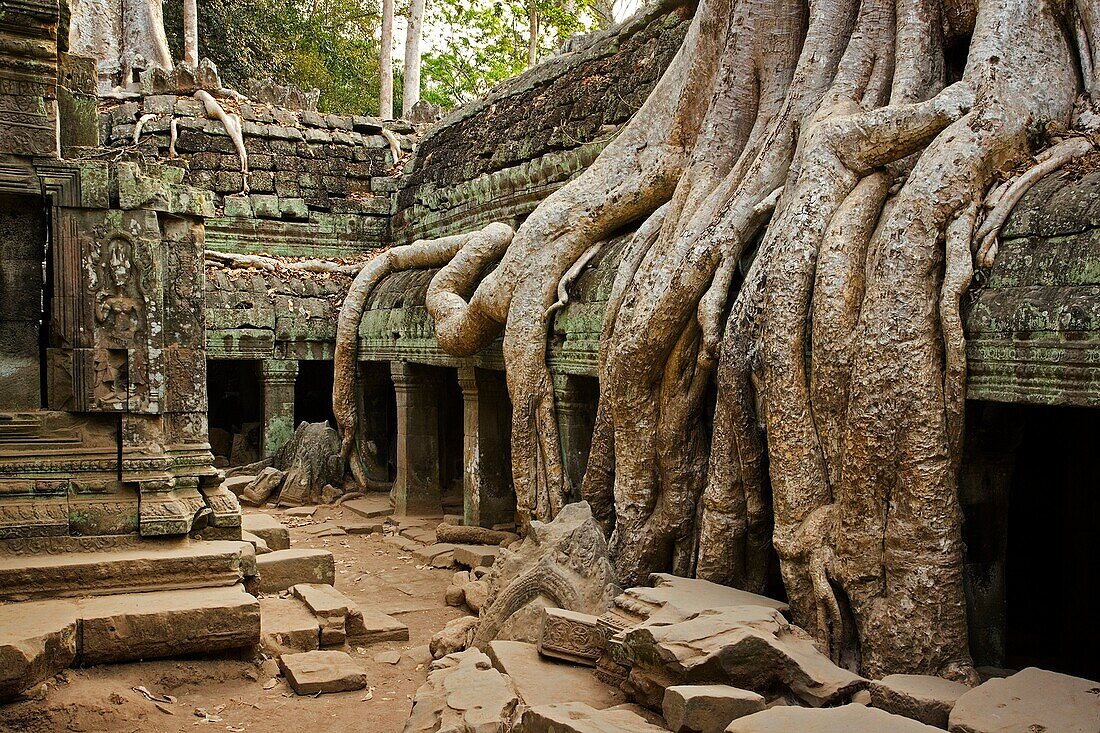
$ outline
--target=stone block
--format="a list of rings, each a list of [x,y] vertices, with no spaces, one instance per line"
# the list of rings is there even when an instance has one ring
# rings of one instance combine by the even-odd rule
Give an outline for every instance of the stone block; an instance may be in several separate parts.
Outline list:
[[[949,730],[953,733],[1006,733],[1020,731],[1059,733],[1096,733],[1100,719],[1100,683],[1031,667],[1004,679],[992,679],[958,697],[949,717]]]
[[[234,649],[246,648],[258,643],[260,632],[260,607],[256,599],[239,585],[226,588],[209,588],[112,595],[79,600],[81,623],[80,663],[98,664],[199,654],[212,654]]]
[[[305,201],[300,198],[285,198],[279,200],[279,211],[285,219],[304,221],[309,219],[309,210]]]
[[[409,637],[409,630],[407,625],[382,612],[370,609],[359,610],[349,609],[349,614],[345,622],[345,628],[348,640],[358,644],[367,644],[385,641],[407,641]]]
[[[966,685],[934,676],[895,674],[870,683],[869,688],[871,705],[897,715],[901,715],[946,730],[951,711],[958,698],[970,690]]]
[[[238,196],[224,196],[224,216],[232,218],[252,218],[254,214],[249,196],[240,195]]]
[[[291,592],[308,607],[320,624],[321,633],[320,642],[322,646],[342,644],[346,637],[346,621],[349,615],[357,615],[362,618],[355,604],[342,593],[331,586],[319,584],[300,584],[292,587]]]
[[[238,475],[224,479],[222,486],[227,490],[239,497],[246,487],[254,480],[255,476],[245,475]]]
[[[279,200],[277,196],[268,194],[251,194],[249,198],[253,212],[255,217],[261,218],[280,219],[281,215],[279,204]]]
[[[247,506],[261,506],[266,503],[270,496],[282,485],[285,475],[283,471],[270,466],[264,468],[259,475],[255,476],[242,491],[240,495],[240,502]]]
[[[598,617],[565,609],[548,607],[543,609],[542,628],[537,650],[542,655],[594,667],[605,647],[603,630],[599,626]]]
[[[300,652],[318,649],[320,642],[320,622],[305,604],[295,598],[283,598],[273,597],[260,599],[260,610],[261,614],[260,633],[262,645],[273,654],[278,655],[289,651]]]
[[[454,546],[454,562],[469,568],[484,567],[491,567],[500,553],[500,547],[489,545],[474,545],[463,544]]]
[[[0,605],[0,703],[34,686],[71,665],[76,657],[79,623],[76,603],[71,601],[40,601]]]
[[[521,698],[530,706],[547,705],[557,703],[578,702],[599,710],[618,705],[626,701],[622,692],[605,684],[597,679],[591,669],[546,659],[540,656],[535,645],[523,642],[497,640],[489,643],[487,652],[495,668],[510,676]]]
[[[100,595],[132,592],[235,585],[255,572],[255,552],[250,544],[237,541],[167,541],[163,543],[147,543],[138,547],[98,552],[79,552],[50,555],[22,555],[0,556],[0,600],[23,600],[46,597]]]
[[[446,568],[451,567],[454,563],[454,545],[447,543],[437,543],[420,548],[414,552],[414,557],[418,562],[438,568]]]
[[[309,695],[359,690],[367,685],[367,677],[351,656],[343,652],[333,651],[311,651],[303,653],[282,655],[279,659],[279,664],[292,689],[299,695]]]
[[[241,531],[241,540],[252,544],[257,555],[270,553],[272,550],[263,539],[247,531]]]
[[[241,530],[249,532],[264,540],[271,550],[288,550],[290,546],[289,532],[288,528],[273,517],[264,513],[248,513],[242,515]]]
[[[302,549],[298,550],[288,549],[271,552],[257,558],[256,563],[259,574],[257,590],[266,593],[272,593],[287,589],[299,583],[323,583],[331,585],[334,581],[335,570],[333,555],[325,550]]]
[[[536,706],[524,711],[521,721],[523,733],[664,733],[665,729],[648,722],[641,716],[627,709],[601,710],[579,702],[567,702]]]
[[[779,706],[734,720],[726,729],[726,733],[789,733],[794,730],[803,733],[936,733],[937,729],[919,722],[885,712],[876,708],[855,704],[831,708],[808,708],[793,706]]]
[[[670,730],[676,733],[722,733],[733,720],[764,710],[766,706],[765,699],[755,692],[723,685],[678,685],[667,688],[663,699],[662,712]]]

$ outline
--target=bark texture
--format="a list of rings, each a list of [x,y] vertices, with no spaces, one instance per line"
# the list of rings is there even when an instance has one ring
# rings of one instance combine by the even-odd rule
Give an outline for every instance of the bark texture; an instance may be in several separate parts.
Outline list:
[[[606,533],[619,582],[628,587],[666,569],[761,592],[773,547],[795,618],[836,661],[873,677],[903,671],[972,680],[961,573],[963,560],[956,486],[967,366],[958,304],[976,267],[991,264],[1000,227],[1027,185],[1095,146],[1099,11],[1088,0],[702,0],[684,44],[646,103],[587,171],[546,199],[507,241],[477,236],[433,252],[449,263],[433,281],[428,300],[441,346],[453,354],[471,354],[502,334],[513,413],[513,477],[521,519],[550,521],[575,490],[563,470],[546,356],[549,321],[572,280],[607,236],[627,224],[638,228],[621,261],[607,309],[600,348],[600,397],[592,446],[581,492]],[[478,283],[479,272],[497,257],[501,263]],[[997,183],[1029,160],[1028,173]]]

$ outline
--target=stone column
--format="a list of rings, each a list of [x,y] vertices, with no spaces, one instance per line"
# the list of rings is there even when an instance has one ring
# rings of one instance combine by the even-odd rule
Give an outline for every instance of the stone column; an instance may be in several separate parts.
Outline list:
[[[470,367],[458,369],[459,382],[463,392],[464,412],[464,524],[472,526],[492,527],[497,524],[514,522],[515,512],[515,495],[511,481],[510,439],[511,406],[503,373]]]
[[[261,451],[264,457],[271,455],[290,439],[294,431],[294,409],[295,385],[298,369],[298,360],[276,359],[265,359],[262,363],[261,375],[263,392],[263,417],[264,421]]]
[[[442,494],[440,476],[439,414],[439,378],[430,367],[400,362],[391,362],[391,374],[395,388],[397,421],[397,474],[393,489],[396,513],[408,515],[438,515],[442,509]]]
[[[593,388],[586,384],[584,378],[566,374],[556,374],[552,376],[554,387],[556,412],[565,472],[578,498],[581,484],[586,468],[590,449],[598,398],[598,387]]]

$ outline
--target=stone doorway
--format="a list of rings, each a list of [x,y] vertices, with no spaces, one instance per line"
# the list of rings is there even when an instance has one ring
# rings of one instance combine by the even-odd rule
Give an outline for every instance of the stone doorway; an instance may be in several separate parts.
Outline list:
[[[332,408],[332,399],[334,368],[332,360],[303,360],[298,362],[298,370],[295,382],[294,401],[294,425],[296,426],[302,422],[326,422],[334,428],[336,423]]]
[[[36,410],[44,406],[45,391],[43,387],[45,347],[48,334],[46,306],[50,300],[45,292],[46,218],[41,200],[35,197],[0,194],[0,363],[0,410]]]
[[[209,404],[209,427],[211,448],[217,463],[234,466],[248,464],[261,458],[262,429],[264,417],[263,385],[261,378],[261,362],[257,360],[209,360],[207,382]]]

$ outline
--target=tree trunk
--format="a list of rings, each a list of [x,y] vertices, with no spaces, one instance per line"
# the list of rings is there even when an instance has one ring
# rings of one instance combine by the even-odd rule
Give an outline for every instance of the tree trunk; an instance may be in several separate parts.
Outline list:
[[[199,62],[197,0],[183,0],[183,29],[184,51],[184,61],[196,67]]]
[[[394,0],[382,0],[381,36],[380,41],[380,83],[379,98],[380,110],[379,115],[382,120],[389,120],[393,118],[393,73],[392,64],[394,9]]]
[[[420,74],[421,66],[421,58],[420,47],[425,0],[411,0],[407,20],[407,26],[404,50],[404,68],[402,102],[402,116],[408,117],[413,107],[420,100],[421,86]]]
[[[620,585],[640,584],[651,572],[671,570],[761,591],[772,545],[795,617],[837,661],[875,677],[899,671],[974,680],[967,644],[959,502],[956,494],[966,370],[959,300],[971,281],[972,251],[981,246],[979,265],[991,262],[1000,225],[1026,185],[1094,146],[1069,140],[1036,157],[1036,170],[987,194],[1000,175],[1033,154],[1028,131],[1061,129],[1096,118],[1097,14],[1090,0],[703,0],[682,47],[641,109],[585,172],[547,198],[506,241],[482,232],[437,254],[450,260],[429,287],[428,304],[442,348],[459,356],[474,353],[504,332],[504,356],[513,411],[513,478],[521,520],[552,518],[573,492],[563,470],[546,355],[550,318],[567,284],[610,232],[640,223],[620,262],[605,314],[599,354],[600,400],[582,493],[607,532]],[[970,47],[962,77],[952,78],[949,50]],[[712,426],[705,420],[706,394],[718,388]],[[474,288],[477,272],[499,256],[500,264]]]
[[[529,68],[535,65],[538,60],[539,39],[540,27],[540,17],[536,6],[533,0],[530,0],[528,4],[528,29],[529,35],[528,42],[527,67]]]

